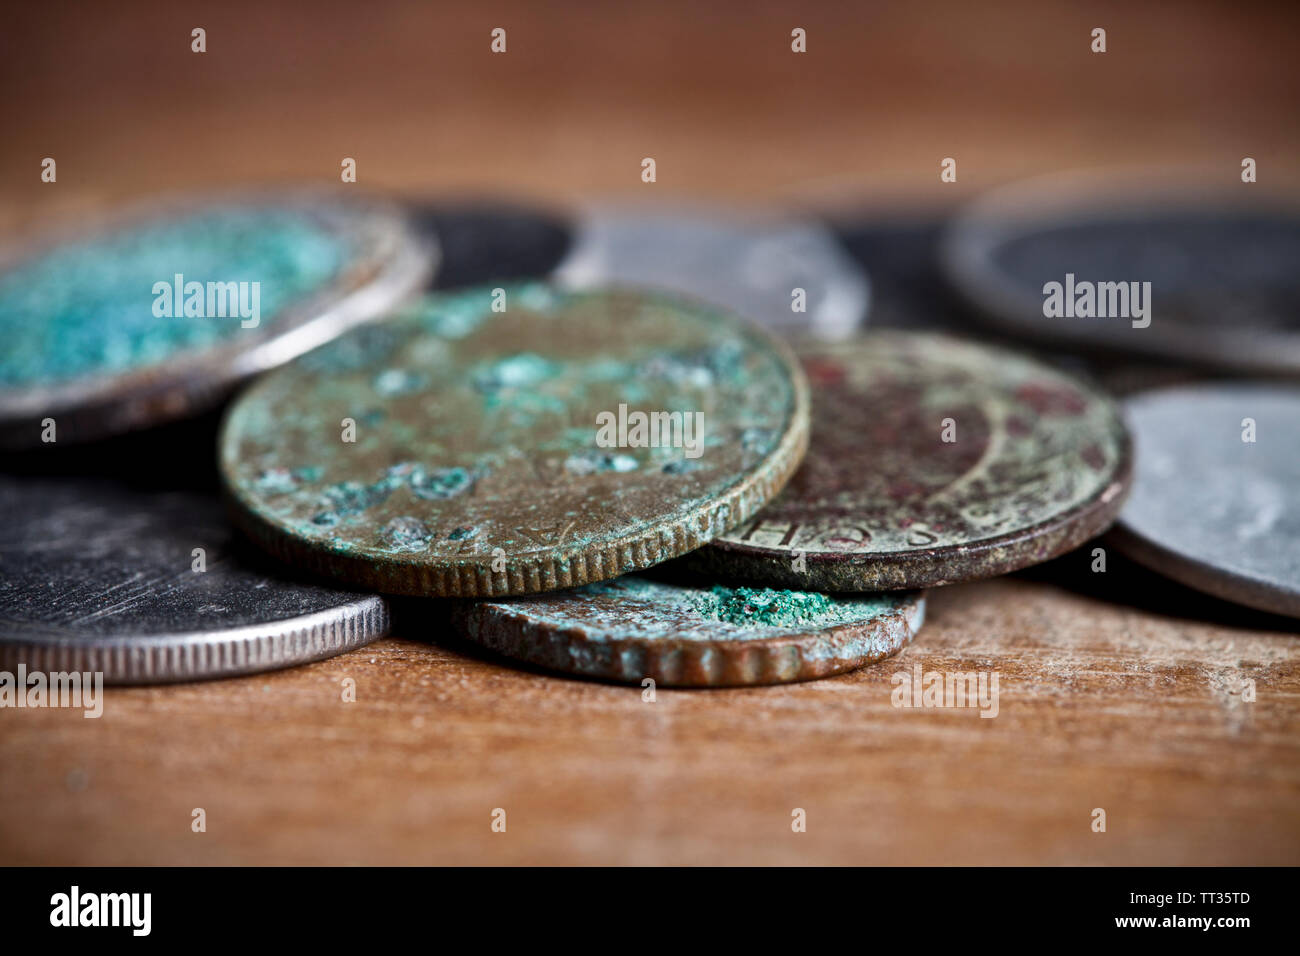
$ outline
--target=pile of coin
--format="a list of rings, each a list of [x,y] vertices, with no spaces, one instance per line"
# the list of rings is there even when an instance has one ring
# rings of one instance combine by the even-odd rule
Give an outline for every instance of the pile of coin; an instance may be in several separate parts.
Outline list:
[[[671,686],[739,686],[818,678],[878,661],[901,650],[923,625],[926,589],[1008,573],[1058,557],[1108,531],[1123,550],[1190,586],[1277,613],[1300,615],[1300,464],[1295,436],[1300,400],[1289,386],[1197,385],[1131,399],[1136,448],[1116,399],[1054,360],[961,334],[866,326],[873,293],[864,268],[827,225],[713,211],[597,207],[580,217],[571,243],[554,221],[516,208],[480,216],[283,191],[155,205],[27,243],[0,262],[0,442],[9,450],[0,499],[11,519],[0,533],[0,667],[102,671],[109,682],[153,682],[236,675],[320,659],[387,634],[390,594],[447,603],[454,634],[529,664],[585,677]],[[1073,249],[1069,222],[1033,257],[999,252],[1032,231],[1019,207],[1014,226],[982,227],[992,208],[957,220],[945,246],[953,285],[970,292],[1037,281],[1054,256],[1085,263],[1108,224],[1090,219]],[[1168,339],[1178,351],[1211,339],[1205,329]],[[1027,324],[1017,308],[985,303],[1012,328]],[[974,270],[977,260],[1009,272],[995,281]]]

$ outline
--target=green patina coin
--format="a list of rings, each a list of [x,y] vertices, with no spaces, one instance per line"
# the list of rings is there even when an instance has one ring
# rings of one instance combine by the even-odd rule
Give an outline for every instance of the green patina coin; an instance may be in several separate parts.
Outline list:
[[[731,686],[781,683],[829,676],[888,658],[908,644],[924,620],[924,595],[920,592],[895,592],[837,597],[814,592],[766,589],[686,587],[630,576],[541,597],[460,604],[453,612],[454,624],[470,639],[499,653],[550,669],[586,676],[635,683],[650,678],[662,686]]]
[[[408,227],[404,212],[374,200],[342,201],[309,191],[280,190],[274,193],[240,193],[136,206],[25,242],[0,258],[0,447],[36,446],[47,440],[46,419],[53,419],[57,442],[101,437],[211,409],[240,379],[293,358],[395,304],[427,280],[435,250]]]
[[[487,596],[542,592],[612,578],[685,553],[747,520],[785,484],[807,446],[808,390],[792,356],[766,334],[716,310],[667,297],[631,292],[564,293],[542,283],[431,296],[386,321],[359,329],[257,382],[230,408],[220,440],[220,467],[236,520],[253,539],[284,560],[383,592],[420,595]]]
[[[758,516],[690,557],[693,567],[729,579],[830,591],[872,591],[942,585],[1005,573],[1055,557],[1105,530],[1117,516],[1131,479],[1130,440],[1117,407],[1111,400],[1071,377],[1014,353],[936,335],[880,331],[843,344],[809,346],[799,354],[814,394],[813,435],[807,458],[784,492]]]

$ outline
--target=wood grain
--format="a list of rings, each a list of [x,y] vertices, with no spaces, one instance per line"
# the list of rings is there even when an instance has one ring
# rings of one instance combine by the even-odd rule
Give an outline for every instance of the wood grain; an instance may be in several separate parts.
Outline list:
[[[1300,863],[1300,640],[1293,625],[1204,600],[1115,564],[1103,579],[1073,554],[1041,573],[934,591],[927,627],[897,661],[817,683],[749,690],[663,691],[649,704],[637,689],[582,682],[516,668],[457,645],[441,626],[408,611],[398,639],[290,672],[199,685],[109,690],[102,720],[67,711],[0,710],[0,863],[87,863]],[[785,4],[592,6],[566,17],[518,1],[507,4],[275,5],[244,4],[28,5],[13,13],[0,40],[0,92],[8,119],[0,159],[0,213],[8,231],[132,194],[282,177],[337,183],[340,158],[356,156],[362,185],[435,196],[488,191],[562,205],[592,194],[638,191],[641,157],[658,158],[661,193],[747,200],[945,206],[1019,175],[1110,162],[1259,160],[1261,177],[1295,178],[1300,91],[1290,43],[1300,12],[1284,5],[973,5],[831,4],[804,18],[810,52],[801,60],[787,53],[792,16]],[[1000,715],[891,707],[891,674],[918,663],[926,670],[990,670],[1000,674]],[[1096,24],[1109,28],[1110,54],[1089,55],[1086,36]],[[509,27],[509,54],[491,59],[487,31]],[[38,183],[41,157],[58,157],[59,183]],[[189,53],[189,29],[208,28],[209,54]],[[938,163],[957,156],[959,183],[939,184]],[[190,832],[194,807],[207,810],[207,833]],[[790,831],[794,807],[807,810],[807,833]],[[507,810],[507,832],[491,832],[491,811]],[[356,703],[341,700],[343,678],[357,680]],[[1107,810],[1107,833],[1090,829],[1096,807]],[[1241,680],[1255,680],[1256,702],[1243,701]]]

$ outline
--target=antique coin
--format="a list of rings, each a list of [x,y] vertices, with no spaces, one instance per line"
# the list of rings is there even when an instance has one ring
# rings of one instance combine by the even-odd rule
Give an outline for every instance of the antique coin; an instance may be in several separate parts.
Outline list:
[[[954,220],[944,240],[942,258],[949,278],[971,303],[1005,331],[1087,348],[1104,349],[1233,370],[1294,375],[1300,365],[1300,197],[1237,181],[1232,171],[1214,170],[1213,180],[1177,171],[1136,173],[1119,169],[1041,178],[999,190],[977,201]]]
[[[436,257],[434,244],[414,233],[400,209],[378,200],[343,200],[322,192],[281,190],[267,193],[241,192],[138,206],[25,242],[0,256],[0,447],[19,448],[97,438],[185,417],[215,407],[240,380],[284,362],[381,313],[426,283]]]
[[[879,331],[847,343],[808,345],[799,353],[814,394],[813,440],[804,464],[784,492],[760,514],[690,557],[695,567],[722,576],[772,585],[831,591],[871,591],[948,584],[1004,573],[1055,557],[1106,529],[1119,511],[1130,476],[1129,439],[1116,405],[1075,379],[1015,353],[933,334]]]
[[[704,214],[698,209],[667,210],[627,207],[593,208],[578,220],[572,248],[555,272],[556,282],[572,288],[631,285],[679,292],[728,309],[771,330],[785,335],[835,339],[847,338],[860,326],[868,310],[871,290],[865,273],[844,251],[830,231],[815,223],[740,217],[723,209]]]
[[[284,579],[260,566],[268,562],[239,541],[216,499],[193,493],[146,492],[121,483],[93,479],[0,477],[0,509],[7,517],[0,529],[0,670],[102,672],[109,683],[154,683],[224,677],[274,669],[322,659],[365,644],[387,633],[389,611],[383,599]]]
[[[471,640],[507,656],[550,669],[583,676],[638,683],[649,677],[661,686],[727,686],[772,684],[830,676],[890,657],[908,644],[923,622],[925,602],[921,592],[896,592],[839,597],[810,592],[766,589],[686,587],[633,575],[543,596],[502,601],[465,602],[452,610],[454,623]]]
[[[807,387],[789,351],[758,329],[706,306],[634,291],[567,293],[542,283],[445,293],[422,301],[395,318],[359,330],[256,382],[228,412],[219,443],[220,469],[238,523],[261,545],[288,562],[383,592],[419,595],[488,596],[546,591],[611,578],[687,552],[747,520],[787,482],[807,446]]]
[[[1266,611],[1300,617],[1300,388],[1252,384],[1208,384],[1156,390],[1130,398],[1125,408],[1135,442],[1136,466],[1132,493],[1110,538],[1122,551],[1140,563],[1183,584],[1221,598]]]

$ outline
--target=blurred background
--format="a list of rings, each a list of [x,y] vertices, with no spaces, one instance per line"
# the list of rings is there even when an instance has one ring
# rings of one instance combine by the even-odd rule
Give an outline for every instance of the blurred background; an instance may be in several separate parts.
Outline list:
[[[1101,164],[1221,163],[1234,170],[1246,154],[1258,160],[1261,183],[1294,170],[1300,127],[1300,74],[1294,63],[1300,7],[1289,3],[883,3],[723,3],[331,2],[55,3],[11,6],[0,37],[0,90],[6,127],[0,158],[0,195],[10,216],[177,188],[288,178],[338,184],[341,158],[356,158],[359,185],[425,195],[498,195],[561,204],[591,195],[665,193],[743,200],[945,206],[995,184],[1043,172]],[[49,155],[59,162],[57,190],[39,182],[40,160]],[[642,185],[639,162],[648,155],[657,159],[658,183]],[[807,31],[807,54],[792,54],[789,35],[796,26]],[[940,183],[939,161],[957,158],[957,183]],[[490,32],[507,29],[507,54],[490,53]],[[1091,29],[1107,29],[1107,53],[1091,53]],[[190,52],[194,27],[207,30],[207,53]]]

